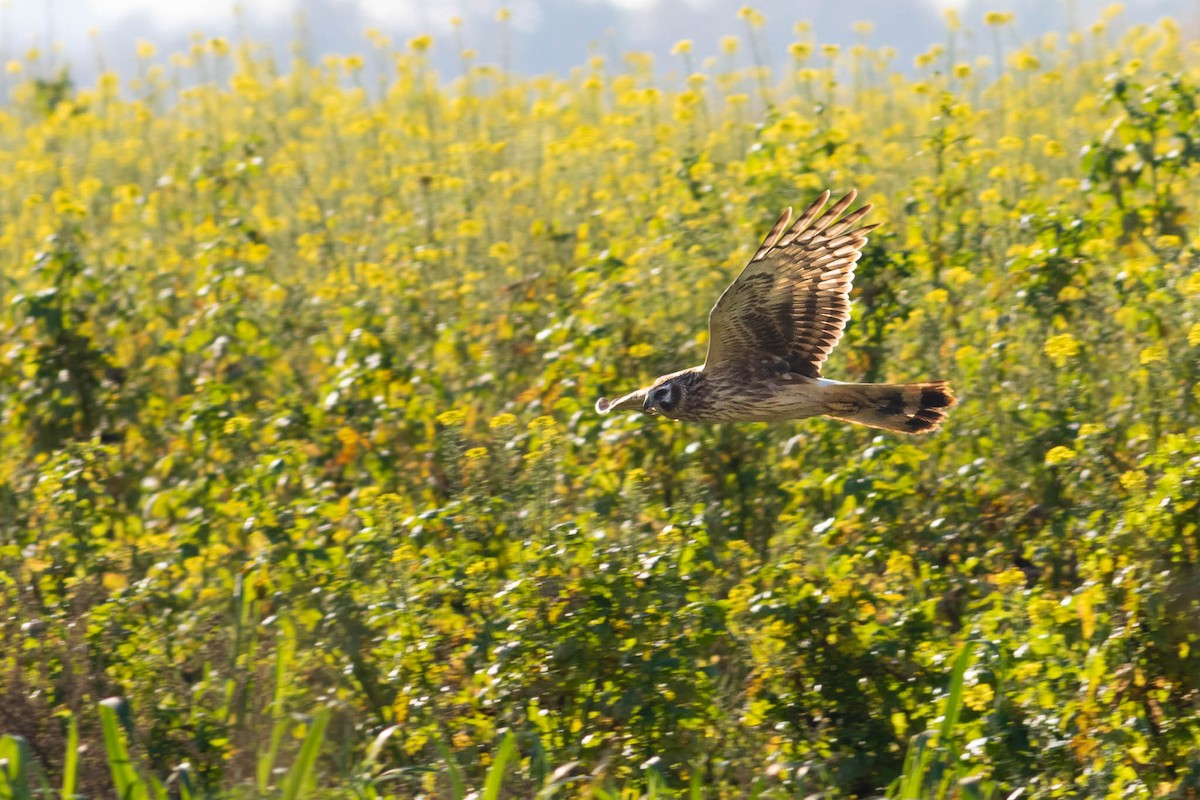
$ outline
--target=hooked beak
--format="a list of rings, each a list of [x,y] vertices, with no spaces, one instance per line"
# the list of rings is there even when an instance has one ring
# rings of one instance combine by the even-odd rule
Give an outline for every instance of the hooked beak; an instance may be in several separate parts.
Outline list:
[[[613,402],[608,401],[607,398],[601,397],[596,403],[596,411],[601,414],[606,414],[612,411],[631,409],[639,410],[648,413],[647,389],[639,389]]]

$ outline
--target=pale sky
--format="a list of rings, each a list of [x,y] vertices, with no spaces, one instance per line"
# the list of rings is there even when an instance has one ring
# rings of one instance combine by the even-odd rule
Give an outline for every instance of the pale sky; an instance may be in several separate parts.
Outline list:
[[[55,66],[69,63],[78,82],[89,83],[101,66],[123,72],[132,68],[138,39],[156,43],[161,57],[187,47],[189,33],[237,38],[241,33],[286,55],[289,45],[302,37],[310,54],[364,52],[364,30],[374,26],[400,43],[419,32],[435,35],[435,60],[453,68],[458,58],[449,20],[456,15],[464,20],[460,34],[465,46],[478,50],[482,61],[499,61],[496,13],[502,6],[511,10],[511,67],[523,72],[563,71],[584,63],[592,51],[611,56],[636,48],[654,53],[661,64],[672,65],[668,50],[681,38],[693,39],[698,57],[716,52],[721,35],[746,33],[737,11],[747,0],[245,0],[241,2],[162,0],[0,0],[0,59],[22,58],[30,47],[50,48]],[[959,9],[966,29],[982,34],[985,11],[1015,11],[1017,19],[1012,41],[1097,20],[1109,0],[750,0],[768,18],[763,37],[770,63],[782,63],[795,21],[809,20],[818,41],[848,44],[859,40],[852,23],[863,19],[875,23],[868,44],[894,46],[902,53],[901,63],[946,37],[942,14],[947,6]],[[1200,0],[1126,0],[1123,20],[1127,25],[1173,15],[1187,34],[1196,34],[1200,20]]]

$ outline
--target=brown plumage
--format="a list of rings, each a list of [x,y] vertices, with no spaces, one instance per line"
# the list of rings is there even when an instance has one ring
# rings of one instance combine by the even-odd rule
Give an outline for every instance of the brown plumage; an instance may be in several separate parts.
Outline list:
[[[821,377],[821,366],[840,339],[850,314],[849,296],[855,266],[874,224],[853,228],[872,209],[869,204],[845,215],[857,195],[853,190],[822,213],[831,195],[827,190],[789,226],[792,210],[786,209],[737,279],[724,292],[709,314],[709,348],[705,364],[658,378],[650,387],[638,390],[612,403],[601,397],[596,406],[599,413],[632,408],[681,420],[701,422],[768,421],[823,416],[899,432],[925,434],[938,428],[956,401],[945,381],[908,384],[861,384],[836,382]]]

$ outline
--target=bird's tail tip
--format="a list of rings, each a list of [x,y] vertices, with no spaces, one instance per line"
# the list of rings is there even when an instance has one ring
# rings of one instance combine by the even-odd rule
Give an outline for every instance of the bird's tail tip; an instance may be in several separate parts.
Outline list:
[[[932,433],[939,429],[951,410],[958,402],[947,381],[940,380],[913,384],[872,384],[858,385],[855,389],[839,391],[842,396],[831,398],[833,411],[828,416],[873,427],[902,433],[922,435]]]

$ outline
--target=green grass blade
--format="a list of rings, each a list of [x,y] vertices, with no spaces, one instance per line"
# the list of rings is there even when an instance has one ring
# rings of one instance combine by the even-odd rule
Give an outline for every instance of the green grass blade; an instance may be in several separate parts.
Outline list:
[[[366,773],[373,771],[377,765],[383,749],[394,734],[400,730],[400,725],[393,725],[386,728],[377,735],[369,747],[362,763],[362,767],[361,772]]]
[[[451,797],[455,800],[462,800],[466,793],[465,786],[460,768],[451,749],[442,739],[437,739],[437,746],[446,764],[447,774],[451,783]]]
[[[67,742],[64,756],[63,777],[61,795],[62,800],[72,800],[76,792],[79,762],[79,743],[78,724],[73,714],[68,717],[67,728]]]
[[[515,736],[510,732],[505,735],[496,751],[493,763],[489,769],[485,779],[484,789],[480,800],[498,800],[507,763],[512,758],[516,751]]]
[[[32,800],[33,796],[29,783],[29,774],[31,770],[31,756],[27,742],[23,737],[8,735],[0,739],[0,800]]]
[[[933,734],[929,731],[924,731],[911,737],[898,783],[898,791],[895,796],[903,800],[922,800],[924,782],[933,751],[929,743]]]
[[[177,767],[175,774],[178,786],[179,796],[179,800],[194,800],[196,797],[195,787],[191,775],[191,768],[189,764],[185,762]]]
[[[945,705],[936,740],[936,747],[932,746],[933,731],[923,731],[910,739],[901,774],[893,786],[892,796],[905,800],[921,800],[930,795],[929,789],[937,785],[936,796],[941,797],[945,795],[955,774],[954,770],[947,768],[953,760],[953,736],[959,720],[963,704],[965,674],[973,659],[975,647],[973,642],[966,640],[959,649],[951,669]]]
[[[978,776],[972,776],[961,779],[957,782],[958,796],[965,800],[991,800],[995,792],[995,788],[993,783]]]
[[[293,660],[295,641],[294,632],[289,624],[281,624],[276,648],[273,681],[273,693],[270,708],[272,716],[275,720],[269,739],[267,752],[259,754],[256,764],[256,783],[259,794],[264,796],[268,792],[280,745],[290,722],[284,717],[285,692],[291,665]]]
[[[271,731],[267,751],[259,756],[256,763],[256,781],[258,790],[261,796],[267,794],[271,783],[271,779],[281,743],[289,725],[289,720],[280,718],[276,720]]]
[[[963,703],[963,690],[965,673],[972,660],[975,648],[974,643],[968,640],[963,643],[956,658],[951,672],[949,688],[941,726],[938,737],[938,746],[945,748],[951,744],[954,730],[959,720]]]
[[[166,786],[154,775],[150,775],[146,783],[148,787],[148,791],[154,800],[170,800],[170,795]]]
[[[301,800],[306,794],[309,788],[330,715],[329,708],[322,708],[314,717],[297,756],[286,778],[282,800]]]
[[[119,717],[125,702],[123,698],[115,697],[100,701],[99,710],[108,763],[119,800],[150,800],[146,787],[135,769],[126,745]]]
[[[578,774],[573,774],[580,764],[576,760],[564,764],[555,769],[551,774],[543,779],[543,786],[535,796],[536,800],[545,800],[555,796],[560,789],[572,784],[587,781],[589,776]]]
[[[703,796],[703,773],[702,762],[698,760],[690,778],[688,794],[689,800],[702,800]]]

